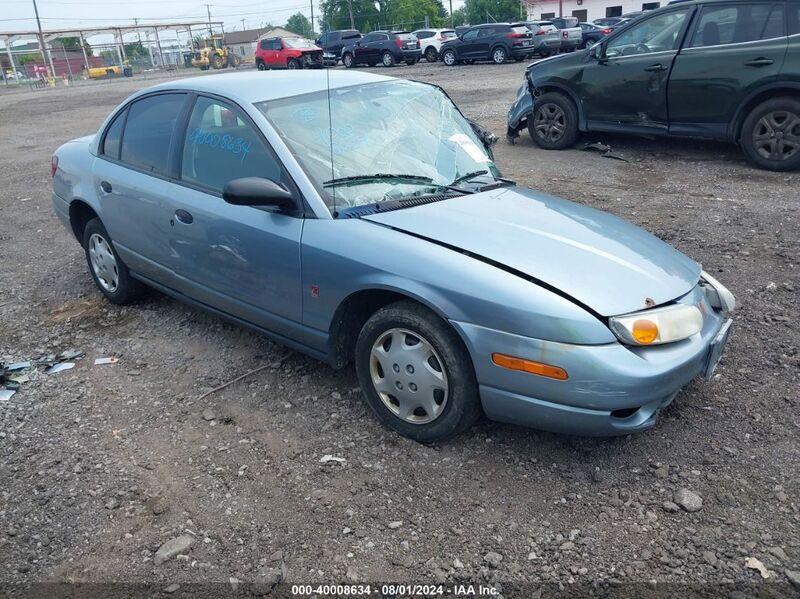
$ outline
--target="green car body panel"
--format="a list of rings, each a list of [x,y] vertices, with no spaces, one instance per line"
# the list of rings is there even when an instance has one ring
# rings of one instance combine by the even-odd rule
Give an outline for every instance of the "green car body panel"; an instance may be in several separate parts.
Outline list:
[[[614,32],[593,48],[573,54],[554,57],[533,64],[526,73],[525,94],[522,88],[508,115],[508,136],[513,139],[525,125],[538,97],[549,92],[560,92],[570,97],[577,107],[580,131],[608,131],[660,136],[694,137],[738,142],[742,125],[749,111],[764,100],[780,96],[800,97],[800,0],[691,0],[676,2],[649,13]],[[715,44],[691,47],[704,11],[719,10],[738,5],[777,7],[785,15],[782,35],[747,42]],[[672,48],[660,48],[654,52],[606,57],[605,49],[641,23],[679,13],[685,14]]]

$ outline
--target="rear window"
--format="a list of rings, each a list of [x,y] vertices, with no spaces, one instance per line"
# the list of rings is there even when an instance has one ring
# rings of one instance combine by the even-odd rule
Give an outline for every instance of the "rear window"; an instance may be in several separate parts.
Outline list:
[[[415,35],[408,33],[404,33],[400,34],[397,34],[397,38],[398,38],[404,41],[410,41],[415,40],[417,39]]]
[[[359,32],[355,31],[349,31],[341,34],[341,38],[344,39],[356,39],[361,38],[361,34]]]
[[[563,18],[562,20],[565,28],[572,28],[577,27],[579,22],[577,18]]]
[[[514,26],[510,28],[513,33],[515,33],[525,34],[529,33],[529,29],[525,26]]]

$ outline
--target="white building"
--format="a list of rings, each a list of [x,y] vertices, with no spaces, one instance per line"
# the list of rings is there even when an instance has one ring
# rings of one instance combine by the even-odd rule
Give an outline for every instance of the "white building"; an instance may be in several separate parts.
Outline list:
[[[605,17],[619,16],[631,12],[656,9],[667,4],[668,0],[652,2],[641,0],[526,0],[528,20],[544,20],[559,16],[575,16],[582,22],[590,22]]]

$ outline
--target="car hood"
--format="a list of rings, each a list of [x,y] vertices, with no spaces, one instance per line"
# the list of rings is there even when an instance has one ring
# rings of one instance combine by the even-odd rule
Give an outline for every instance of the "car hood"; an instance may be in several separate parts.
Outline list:
[[[533,279],[568,296],[602,316],[618,315],[669,302],[689,292],[699,281],[701,266],[651,234],[613,215],[571,202],[522,188],[506,188],[463,196],[410,208],[369,215],[365,219],[456,249]]]

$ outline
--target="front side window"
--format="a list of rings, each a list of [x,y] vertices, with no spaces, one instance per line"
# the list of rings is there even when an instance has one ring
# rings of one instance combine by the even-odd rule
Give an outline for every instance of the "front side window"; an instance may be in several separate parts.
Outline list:
[[[265,39],[260,41],[260,48],[263,50],[268,50],[269,48],[269,41]]]
[[[378,37],[377,34],[373,34],[371,33],[362,38],[362,43],[370,43],[376,41],[377,41]]]
[[[784,4],[733,4],[721,6],[712,6],[703,8],[700,19],[691,40],[690,47],[705,47],[739,43],[776,38],[785,35]]]
[[[199,97],[192,111],[184,142],[181,166],[181,179],[219,193],[230,180],[245,177],[262,177],[281,183],[281,168],[257,133],[238,111],[228,104],[206,97]]]
[[[278,51],[282,50],[282,44],[280,39],[275,39],[270,41],[270,49],[274,51]]]
[[[463,36],[464,41],[465,40],[473,40],[477,38],[479,31],[480,30],[475,29],[474,30],[470,30],[466,32]]]
[[[608,58],[641,54],[672,50],[676,49],[679,42],[679,36],[688,13],[687,9],[659,15],[643,21],[629,28],[623,33],[609,42],[604,55]]]
[[[484,173],[499,177],[499,172],[468,122],[448,98],[436,87],[406,80],[397,80],[348,87],[324,91],[256,104],[280,135],[321,196],[332,210],[391,200],[432,191],[469,174]],[[411,175],[416,180],[388,179],[369,180],[371,175]]]
[[[134,102],[129,108],[121,148],[120,158],[123,162],[154,173],[165,174],[169,173],[169,153],[176,122],[185,102],[186,95],[171,93],[152,96]]]
[[[104,139],[102,153],[107,156],[114,159],[119,159],[120,149],[120,145],[127,109],[119,113],[111,124],[107,129]]]

